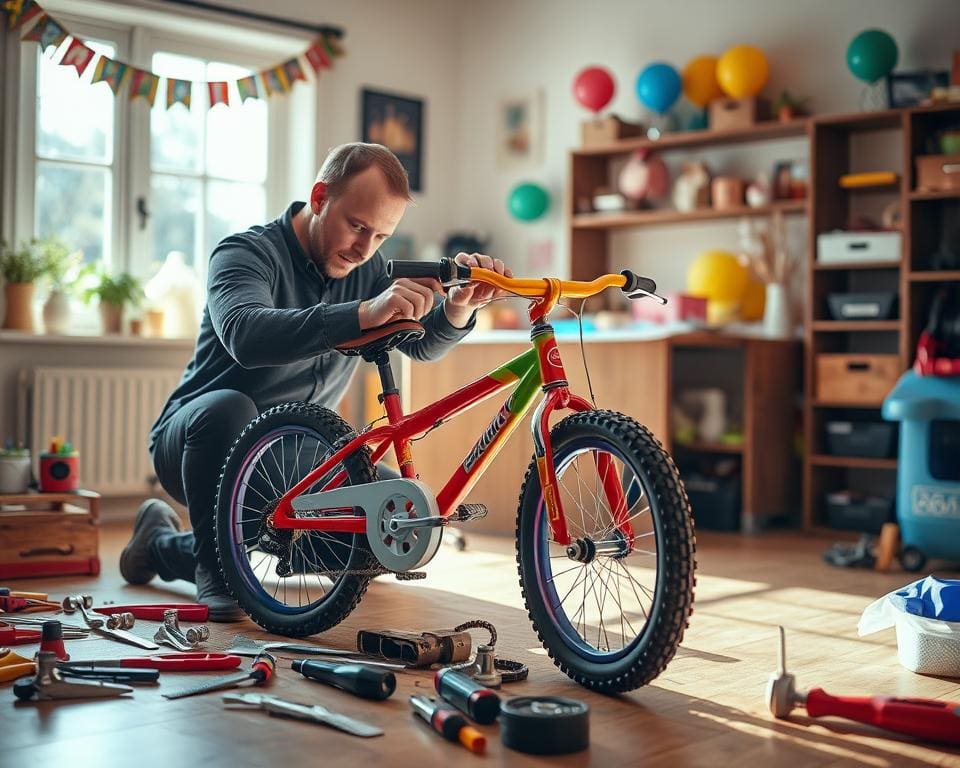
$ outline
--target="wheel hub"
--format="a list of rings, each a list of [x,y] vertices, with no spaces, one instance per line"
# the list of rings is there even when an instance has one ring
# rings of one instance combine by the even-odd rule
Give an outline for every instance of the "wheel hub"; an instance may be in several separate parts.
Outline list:
[[[589,537],[582,537],[574,540],[566,547],[566,554],[572,560],[586,564],[592,562],[599,554],[617,559],[621,559],[630,553],[631,548],[626,538],[620,531],[614,530],[604,539],[596,540]]]
[[[267,503],[262,510],[257,542],[260,549],[264,552],[278,558],[276,569],[277,576],[284,577],[292,575],[291,556],[291,544],[303,532],[292,529],[277,529],[274,524],[274,516],[280,499],[276,499]]]

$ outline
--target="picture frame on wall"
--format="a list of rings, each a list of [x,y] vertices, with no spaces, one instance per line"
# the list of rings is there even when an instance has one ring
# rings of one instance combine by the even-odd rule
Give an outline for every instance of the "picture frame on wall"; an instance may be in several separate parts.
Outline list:
[[[497,112],[496,140],[497,144],[497,165],[501,170],[530,168],[541,164],[543,159],[544,130],[543,125],[543,91],[538,89],[521,94],[505,97],[500,100]]]
[[[407,172],[411,191],[423,192],[424,99],[366,88],[361,89],[361,141],[382,144],[394,152]]]
[[[950,81],[950,73],[946,71],[936,71],[930,70],[915,72],[897,72],[889,74],[886,79],[888,103],[890,108],[906,108],[920,105],[929,98],[935,88],[946,88]]]

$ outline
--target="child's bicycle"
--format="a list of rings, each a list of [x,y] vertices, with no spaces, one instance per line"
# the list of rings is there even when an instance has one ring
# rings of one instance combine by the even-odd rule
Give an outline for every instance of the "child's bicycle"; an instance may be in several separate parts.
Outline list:
[[[245,428],[227,457],[219,482],[216,516],[216,542],[224,579],[244,610],[266,630],[290,636],[317,634],[341,622],[356,606],[373,577],[390,572],[409,579],[437,553],[445,524],[485,516],[484,505],[461,503],[542,391],[531,420],[535,451],[520,492],[516,538],[519,577],[529,616],[545,649],[560,669],[583,686],[606,692],[624,692],[648,683],[666,667],[680,644],[693,604],[695,542],[689,502],[673,461],[649,430],[624,414],[594,408],[586,399],[570,392],[548,313],[562,297],[583,299],[615,286],[631,298],[657,297],[655,282],[626,271],[587,282],[511,278],[444,259],[438,263],[393,261],[387,265],[390,277],[434,277],[447,287],[475,279],[530,299],[532,348],[478,380],[413,413],[403,414],[387,351],[425,333],[418,321],[397,321],[369,331],[340,349],[378,364],[387,422],[356,433],[332,410],[305,403],[282,404],[265,412]],[[504,404],[438,494],[416,477],[410,443],[485,399],[510,388]],[[375,464],[393,447],[403,477],[379,480]],[[573,411],[550,429],[553,411]]]

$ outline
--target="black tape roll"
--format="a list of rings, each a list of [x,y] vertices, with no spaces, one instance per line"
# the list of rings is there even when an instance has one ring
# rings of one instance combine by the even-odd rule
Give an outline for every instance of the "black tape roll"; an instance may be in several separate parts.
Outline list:
[[[502,744],[512,749],[531,754],[565,754],[580,751],[589,747],[589,707],[581,701],[553,696],[513,697],[501,703],[500,719]]]

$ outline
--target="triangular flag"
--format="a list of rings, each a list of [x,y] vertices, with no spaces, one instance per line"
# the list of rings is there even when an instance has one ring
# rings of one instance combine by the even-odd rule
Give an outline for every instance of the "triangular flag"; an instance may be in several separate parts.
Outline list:
[[[282,67],[287,77],[288,82],[292,85],[296,80],[301,80],[306,81],[306,77],[298,58],[294,57],[283,63]]]
[[[77,69],[78,76],[82,75],[96,53],[84,44],[79,38],[74,38],[59,63],[62,66],[73,66]]]
[[[242,102],[244,102],[249,98],[259,98],[259,90],[255,76],[251,75],[240,79],[237,82],[238,91]]]
[[[189,111],[191,104],[191,81],[167,78],[166,95],[166,106],[169,110],[175,103],[182,103]]]
[[[308,48],[304,55],[312,67],[314,72],[318,72],[322,68],[330,68],[331,64],[330,60],[321,42],[317,41]]]
[[[8,15],[8,29],[12,30],[26,24],[43,13],[43,9],[33,0],[6,0],[4,7]]]
[[[151,72],[143,70],[137,68],[133,68],[129,93],[131,102],[139,97],[144,98],[152,108],[154,103],[159,83],[160,78]]]
[[[65,40],[68,35],[67,31],[56,21],[44,13],[33,27],[21,38],[26,41],[35,41],[40,44],[41,50],[45,51],[51,45],[58,46]]]
[[[101,56],[96,65],[93,76],[92,82],[106,82],[114,93],[118,93],[123,80],[129,69],[127,64],[113,60],[106,56]]]
[[[227,82],[209,82],[208,85],[209,100],[210,108],[220,103],[229,105],[229,99],[228,86]]]
[[[338,38],[331,35],[323,35],[322,41],[328,54],[334,57],[339,57],[344,55],[344,50]]]
[[[281,64],[268,70],[261,72],[261,76],[268,96],[276,92],[285,94],[289,91],[290,87],[287,76]]]

